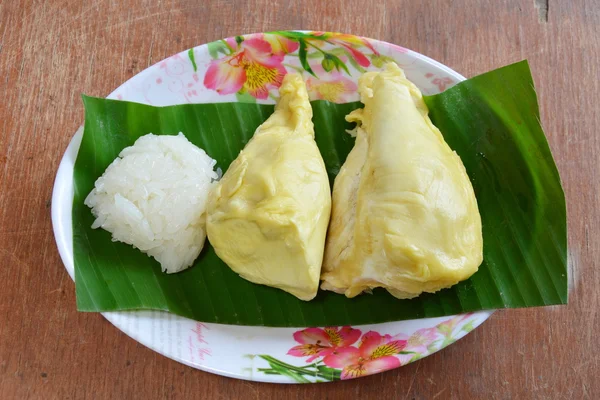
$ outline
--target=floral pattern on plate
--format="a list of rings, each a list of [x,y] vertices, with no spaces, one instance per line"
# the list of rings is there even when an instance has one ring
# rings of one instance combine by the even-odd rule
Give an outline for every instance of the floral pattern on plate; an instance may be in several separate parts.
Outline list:
[[[225,39],[208,44],[209,52],[213,59],[204,78],[204,86],[222,95],[235,94],[241,96],[248,94],[257,99],[266,99],[278,89],[288,69],[305,72],[312,76],[307,81],[315,98],[338,102],[344,102],[344,94],[356,92],[356,83],[343,76],[360,74],[373,64],[380,64],[392,58],[380,54],[367,39],[351,35],[325,32],[292,32],[282,31],[276,32],[255,34]]]
[[[424,357],[449,345],[474,329],[476,318],[470,313],[450,318],[432,327],[419,329],[410,335],[399,333],[395,335],[385,334],[372,330],[364,332],[360,329],[347,326],[341,327],[309,328],[297,331],[292,335],[297,344],[286,353],[288,355],[305,359],[305,365],[292,365],[270,355],[257,355],[269,364],[269,368],[257,368],[258,372],[269,375],[283,375],[299,383],[321,382],[350,379],[378,373],[399,367]]]

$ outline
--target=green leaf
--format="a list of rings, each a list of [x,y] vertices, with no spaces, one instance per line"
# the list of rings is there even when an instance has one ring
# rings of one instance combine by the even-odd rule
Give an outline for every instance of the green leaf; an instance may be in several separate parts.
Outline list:
[[[328,381],[339,380],[341,379],[341,370],[337,369],[335,369],[322,365],[318,365],[317,368],[320,374],[319,375],[325,379],[330,380]]]
[[[326,55],[323,59],[321,64],[323,68],[326,72],[330,72],[332,69],[336,67],[336,65],[332,58]]]
[[[288,364],[268,355],[261,355],[259,356],[268,362],[271,367],[271,370],[258,368],[258,370],[267,373],[273,373],[273,372],[290,377],[300,383],[306,383],[310,382],[302,375],[307,375],[313,377],[318,377],[329,380],[340,379],[339,375],[339,371],[323,366],[317,366],[315,371],[307,369],[315,365],[313,364],[302,367],[295,366]]]
[[[348,75],[351,75],[350,72],[345,64],[341,59],[334,55],[329,53],[327,53],[323,61],[325,61],[325,59],[330,60],[331,65],[332,63],[332,67],[328,70],[326,69],[328,72],[334,67],[339,71],[341,67]]]
[[[434,342],[430,343],[427,347],[428,354],[429,353],[431,353],[439,349],[438,348],[437,346],[439,342],[440,344],[440,340],[435,340]]]
[[[192,47],[188,52],[188,56],[192,64],[194,72],[197,72],[197,65],[195,61],[194,49]]]
[[[285,37],[291,40],[300,41],[304,39],[322,40],[321,41],[328,39],[330,35],[327,32],[321,35],[317,35],[308,33],[293,31],[272,31],[266,33]]]
[[[348,50],[343,47],[335,47],[333,48],[328,50],[328,53],[331,54],[335,55],[339,57],[341,56],[345,57],[349,55]]]
[[[307,60],[307,48],[306,44],[302,39],[299,43],[299,48],[298,52],[299,60],[302,66],[307,72],[316,77],[316,76],[312,69]]]
[[[461,329],[461,331],[463,331],[467,333],[471,332],[474,328],[473,323],[473,321],[470,321],[464,325]]]
[[[392,58],[387,56],[376,54],[371,54],[369,56],[373,65],[379,68],[383,67],[384,64],[390,62],[394,62],[396,61]]]
[[[258,371],[263,373],[267,375],[279,375],[281,374],[277,371],[270,369],[260,369],[259,367]]]
[[[73,204],[73,238],[78,309],[84,311],[106,311],[140,309],[164,310],[201,321],[231,324],[298,327],[305,326],[353,325],[448,315],[483,309],[538,306],[567,303],[567,294],[565,201],[558,174],[540,124],[537,100],[527,62],[521,62],[465,81],[438,95],[425,97],[433,121],[441,130],[450,146],[461,156],[474,187],[482,217],[484,241],[484,263],[470,279],[451,288],[409,300],[398,300],[381,289],[350,299],[336,293],[321,291],[311,302],[304,302],[280,290],[250,283],[232,272],[216,255],[208,243],[192,268],[177,274],[163,275],[157,262],[130,246],[112,242],[109,233],[101,229],[92,230],[93,216],[83,202],[97,179],[123,148],[133,144],[137,138],[150,132],[157,134],[176,134],[181,131],[194,143],[216,159],[220,168],[225,170],[259,126],[273,111],[273,106],[247,103],[189,104],[160,108],[127,102],[85,97],[86,118],[84,135],[74,169],[75,193]],[[353,145],[353,138],[344,132],[351,127],[343,117],[362,105],[358,103],[340,104],[318,101],[312,103],[317,144],[324,158],[331,183]]]
[[[274,371],[275,372],[281,375],[287,376],[295,381],[299,383],[310,383],[310,381],[299,373],[293,370],[286,368],[274,363],[269,362],[270,365]]]
[[[224,41],[220,40],[208,43],[207,46],[210,55],[212,59],[216,59],[220,58],[219,53],[223,54],[227,54],[229,49],[227,45]]]

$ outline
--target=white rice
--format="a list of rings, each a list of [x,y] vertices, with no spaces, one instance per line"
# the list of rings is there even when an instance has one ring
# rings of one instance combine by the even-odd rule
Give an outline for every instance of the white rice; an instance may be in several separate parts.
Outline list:
[[[84,201],[96,218],[91,228],[100,227],[110,232],[113,240],[129,244],[155,258],[161,265],[164,272],[171,273],[178,272],[192,265],[202,249],[206,238],[205,215],[208,194],[218,176],[213,169],[216,162],[201,149],[189,142],[180,132],[178,136],[160,136],[149,134],[139,138],[134,145],[123,150],[95,183],[95,187]]]

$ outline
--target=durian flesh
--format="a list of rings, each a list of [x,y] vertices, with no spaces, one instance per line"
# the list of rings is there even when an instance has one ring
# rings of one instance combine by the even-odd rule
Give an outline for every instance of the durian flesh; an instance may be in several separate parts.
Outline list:
[[[397,298],[413,298],[424,292],[435,292],[466,279],[476,272],[482,261],[482,240],[481,221],[473,189],[460,157],[450,149],[440,132],[429,119],[427,107],[418,88],[405,77],[404,72],[395,64],[389,63],[382,72],[367,72],[359,80],[359,90],[364,107],[349,114],[346,119],[357,123],[356,142],[335,180],[332,198],[332,213],[327,240],[323,268],[321,289],[334,291],[352,297],[376,287],[383,287]]]
[[[209,197],[207,219],[207,232],[209,240],[218,256],[234,271],[251,282],[280,288],[303,300],[315,298],[318,288],[326,234],[331,208],[331,196],[328,178],[323,160],[315,141],[311,107],[305,84],[299,74],[287,74],[280,89],[280,98],[273,113],[257,130],[249,142],[230,166]]]

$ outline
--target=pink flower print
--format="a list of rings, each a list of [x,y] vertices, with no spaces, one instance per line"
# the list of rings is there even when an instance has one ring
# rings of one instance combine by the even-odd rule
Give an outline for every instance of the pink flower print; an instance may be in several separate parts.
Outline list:
[[[363,52],[357,50],[357,48],[366,47],[372,51],[376,55],[380,54],[377,51],[367,39],[357,36],[347,34],[318,32],[312,32],[313,35],[321,36],[326,39],[327,42],[332,43],[345,48],[360,66],[365,67],[369,67],[370,62]],[[310,42],[320,47],[326,41],[316,41],[316,44],[314,40]]]
[[[340,43],[343,47],[344,47],[350,52],[352,56],[357,62],[360,66],[365,67],[369,67],[370,63],[369,59],[361,52],[351,46],[346,44]]]
[[[326,75],[321,65],[313,67],[313,71],[323,79],[317,79],[311,76],[306,79],[307,90],[311,99],[327,100],[328,101],[338,103],[342,103],[350,101],[349,97],[356,93],[357,89],[357,84],[344,76],[342,72],[338,71],[333,71]]]
[[[434,78],[432,79],[431,80],[432,84],[436,85],[440,92],[444,91],[446,88],[454,82],[450,77],[445,77],[443,78],[437,77],[432,73],[429,73],[425,74],[426,79],[427,78]]]
[[[178,54],[176,54],[163,61],[159,65],[160,69],[164,69],[167,75],[171,76],[176,75],[182,75],[186,70],[184,59]]]
[[[462,322],[472,316],[473,313],[468,313],[466,314],[460,315],[449,319],[441,323],[436,326],[437,331],[444,335],[446,337],[450,337],[457,326]]]
[[[274,53],[270,43],[262,38],[252,35],[252,37],[244,40],[239,45],[232,39],[226,40],[230,48],[235,42],[237,50],[223,59],[214,60],[210,64],[204,78],[204,85],[208,88],[214,90],[223,95],[237,92],[243,89],[248,91],[253,96],[260,99],[267,99],[270,88],[278,88],[281,84],[286,71],[282,64],[284,55],[280,53]]]
[[[223,62],[219,60],[211,62],[204,79],[204,85],[208,88],[212,89],[223,95],[235,93],[241,89],[246,80],[246,74],[245,69],[239,67],[239,59],[234,61],[234,58]]]
[[[453,83],[452,79],[448,77],[444,77],[446,78],[437,78],[432,80],[432,83],[437,86],[440,91],[444,91],[447,87]]]
[[[371,50],[373,54],[378,55],[378,51],[374,48],[367,38],[365,38],[358,36],[348,34],[336,33],[332,33],[332,37],[333,41],[336,41],[359,47],[361,46],[365,46]]]
[[[395,340],[389,335],[382,335],[373,331],[364,334],[358,348],[354,347],[344,347],[336,349],[324,357],[323,361],[329,368],[342,368],[341,379],[349,379],[372,374],[395,368],[401,365],[400,360],[395,356],[405,349],[407,342],[406,340]]]
[[[184,85],[181,79],[177,78],[171,78],[168,78],[168,88],[171,92],[178,93],[184,88]]]
[[[258,39],[263,40],[267,42],[271,45],[271,52],[276,55],[280,56],[284,56],[289,53],[296,51],[299,47],[299,43],[280,35],[268,33],[260,33],[256,34],[244,35],[244,40]],[[234,48],[238,47],[234,37],[226,39],[230,47]]]
[[[296,51],[299,47],[299,43],[282,36],[273,34],[264,34],[263,39],[270,43],[272,50],[273,54],[279,55],[283,56],[289,53]]]
[[[428,347],[434,343],[438,338],[437,326],[430,328],[425,328],[417,330],[409,337],[406,335],[401,334],[394,337],[396,339],[401,339],[406,340],[407,344],[403,351],[409,354],[400,354],[399,356],[402,365],[406,364],[412,360],[416,355],[417,359],[430,352],[429,351]]]
[[[287,354],[298,357],[310,357],[305,361],[310,362],[319,357],[333,354],[337,349],[352,345],[360,338],[361,332],[360,330],[346,326],[339,329],[336,327],[327,327],[323,329],[317,328],[309,328],[298,331],[294,333],[293,337],[300,345],[295,346],[289,350]]]
[[[414,332],[407,340],[407,345],[404,351],[418,353],[425,353],[428,351],[427,347],[435,341],[438,337],[436,326],[432,328],[428,328],[420,329]]]

